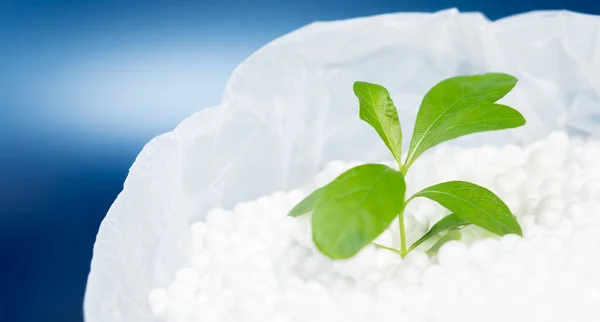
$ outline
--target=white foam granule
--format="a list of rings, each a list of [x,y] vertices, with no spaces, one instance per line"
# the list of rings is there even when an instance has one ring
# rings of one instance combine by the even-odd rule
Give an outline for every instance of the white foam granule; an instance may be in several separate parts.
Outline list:
[[[435,257],[425,255],[426,244],[411,253],[403,260],[394,253],[368,246],[352,259],[332,261],[318,252],[311,240],[310,215],[295,218],[287,217],[287,212],[313,189],[328,182],[358,163],[332,162],[315,179],[312,187],[287,193],[279,192],[257,200],[238,204],[231,210],[214,209],[207,214],[206,222],[196,222],[191,227],[194,251],[189,266],[178,271],[171,285],[151,291],[148,297],[149,308],[155,316],[170,322],[301,322],[405,321],[409,322],[452,321],[470,322],[600,321],[600,142],[571,138],[563,133],[553,133],[546,139],[524,148],[518,146],[466,148],[442,145],[419,159],[407,174],[407,196],[429,185],[451,180],[466,180],[488,187],[502,198],[518,218],[524,232],[524,237],[513,235],[499,237],[471,226],[464,229],[462,240],[447,242]],[[434,202],[418,197],[407,208],[405,216],[409,242],[416,240],[434,223],[449,212]],[[376,241],[396,249],[399,245],[397,220]]]

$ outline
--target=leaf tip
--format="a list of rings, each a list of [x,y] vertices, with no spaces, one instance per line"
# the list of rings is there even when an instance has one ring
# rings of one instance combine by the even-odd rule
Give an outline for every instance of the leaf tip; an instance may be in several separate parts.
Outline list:
[[[358,93],[356,92],[360,90],[360,89],[368,84],[369,83],[367,83],[363,81],[355,81],[353,84],[353,89],[354,93]]]

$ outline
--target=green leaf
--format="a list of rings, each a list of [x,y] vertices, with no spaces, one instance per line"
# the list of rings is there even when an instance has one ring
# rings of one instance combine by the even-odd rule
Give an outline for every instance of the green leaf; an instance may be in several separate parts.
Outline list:
[[[313,210],[317,201],[320,197],[322,192],[322,187],[315,190],[296,205],[288,214],[288,216],[295,217],[303,215]]]
[[[364,82],[355,82],[353,88],[355,94],[359,100],[360,110],[359,114],[360,118],[371,125],[377,132],[393,155],[399,165],[401,165],[402,139],[402,133],[397,111],[387,89],[380,85]]]
[[[450,181],[429,187],[415,194],[411,199],[418,197],[425,197],[437,202],[464,220],[487,230],[501,236],[508,234],[513,234],[522,235],[522,231],[520,226],[508,207],[503,201],[492,192],[485,188],[472,183],[461,181]]]
[[[430,230],[426,233],[409,248],[409,252],[417,247],[430,238],[447,230],[460,228],[470,223],[456,214],[450,214],[440,220],[430,228]]]
[[[442,142],[472,133],[518,127],[525,124],[525,119],[519,112],[507,106],[494,103],[507,94],[517,84],[517,79],[510,75],[498,73],[489,73],[481,75],[455,77],[444,80],[433,87],[425,96],[419,109],[404,170],[406,171],[421,154],[428,149]]]
[[[353,168],[342,174],[321,190],[323,190],[314,210],[312,220],[312,235],[314,243],[321,252],[332,259],[339,259],[348,258],[356,254],[364,247],[377,238],[403,209],[404,205],[405,183],[403,174],[384,165],[376,164],[367,164]]]
[[[462,236],[461,232],[457,229],[451,229],[448,233],[444,235],[428,250],[425,252],[430,256],[431,256],[435,255],[444,244],[450,241],[455,240],[459,240],[463,237]]]

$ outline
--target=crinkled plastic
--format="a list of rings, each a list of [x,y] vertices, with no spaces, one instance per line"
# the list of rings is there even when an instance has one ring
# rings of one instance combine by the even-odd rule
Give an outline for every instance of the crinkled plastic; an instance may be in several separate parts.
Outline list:
[[[600,17],[569,12],[533,12],[491,22],[480,14],[448,10],[432,14],[414,13],[391,14],[342,21],[314,23],[275,40],[251,56],[236,69],[226,87],[221,106],[202,110],[184,121],[173,131],[157,137],[146,145],[131,168],[123,189],[102,223],[96,241],[84,303],[85,319],[89,322],[125,322],[154,321],[145,303],[149,289],[166,286],[178,268],[188,263],[188,225],[214,207],[229,207],[280,190],[289,190],[306,184],[328,162],[334,160],[377,161],[391,157],[373,129],[358,119],[358,103],[352,92],[352,83],[356,80],[375,82],[388,87],[399,110],[405,139],[409,139],[420,100],[426,91],[438,81],[456,75],[499,71],[516,75],[521,82],[503,101],[521,111],[529,122],[526,126],[515,130],[485,133],[453,141],[457,144],[500,144],[528,142],[542,137],[552,130],[561,129],[580,135],[600,136]]]

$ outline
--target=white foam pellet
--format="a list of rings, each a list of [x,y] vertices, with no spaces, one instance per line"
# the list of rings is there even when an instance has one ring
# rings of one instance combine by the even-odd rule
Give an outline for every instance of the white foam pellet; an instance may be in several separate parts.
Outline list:
[[[191,301],[185,301],[179,298],[174,297],[170,297],[168,306],[166,312],[167,317],[167,321],[184,322],[191,309],[193,309]]]
[[[482,241],[478,241],[471,245],[468,250],[469,260],[475,265],[481,267],[486,267],[492,263],[496,257],[496,250],[487,243]]]
[[[416,250],[408,254],[405,258],[406,261],[412,265],[420,269],[424,269],[428,266],[429,262],[429,258],[425,252]]]
[[[231,240],[228,235],[222,231],[218,230],[209,230],[205,238],[205,243],[206,247],[213,249],[221,249],[221,250],[229,248],[231,244]]]
[[[539,204],[540,200],[540,198],[536,197],[529,197],[522,206],[521,209],[525,214],[533,214],[535,210]],[[536,191],[536,195],[538,195],[537,193]]]
[[[376,266],[380,269],[384,269],[402,262],[402,258],[397,254],[390,251],[384,250],[377,250],[375,256],[375,262]]]
[[[207,232],[208,229],[206,223],[199,221],[200,222],[196,222],[191,225],[190,229],[192,233],[194,238],[203,238]]]
[[[374,242],[388,247],[393,247],[394,243],[394,235],[391,230],[386,230],[379,236],[378,236]]]
[[[271,319],[272,322],[292,322],[292,321],[288,316],[281,313],[275,313]]]
[[[165,312],[167,308],[167,304],[168,298],[167,290],[161,288],[157,288],[150,291],[147,300],[150,309],[153,315],[158,317],[162,317]]]
[[[560,211],[553,209],[549,209],[540,214],[539,213],[539,218],[538,222],[542,225],[547,227],[551,227],[555,226],[562,217],[562,215]]]
[[[226,211],[222,209],[215,209],[210,211],[207,215],[206,219],[206,223],[213,231],[216,230],[227,232],[231,231],[233,229],[232,214],[230,211]]]
[[[580,160],[581,164],[585,167],[590,167],[597,166],[600,161],[600,149],[596,146],[589,146],[589,147],[583,150],[581,154]]]
[[[204,273],[207,269],[211,261],[212,254],[209,252],[202,252],[192,255],[191,264],[194,269],[199,273]]]
[[[461,232],[462,236],[460,240],[467,244],[470,244],[476,241],[480,235],[478,230],[477,230],[475,226],[467,226],[462,229]]]
[[[544,181],[540,187],[538,192],[542,195],[560,195],[561,193],[562,187],[561,182],[555,179],[549,179],[551,180]]]
[[[438,260],[440,264],[445,265],[462,265],[467,262],[468,251],[468,247],[463,243],[459,241],[449,241],[443,245],[440,249],[438,253]]]
[[[538,151],[531,153],[528,159],[529,164],[533,171],[542,171],[547,169],[551,169],[558,166],[561,160],[556,158],[552,153],[542,150]]]
[[[513,250],[518,243],[523,239],[521,236],[513,234],[507,234],[509,235],[504,235],[500,240],[500,250],[504,252],[508,252]]]
[[[189,314],[187,321],[210,322],[218,322],[222,321],[220,312],[218,312],[216,308],[205,303],[200,303],[194,307]]]
[[[551,210],[562,211],[565,206],[565,201],[561,197],[554,195],[547,195],[540,199],[538,204],[534,210],[534,213],[538,214],[538,215]]]
[[[228,268],[223,276],[222,283],[222,287],[226,289],[245,289],[249,282],[252,276],[248,270],[241,266],[234,266],[229,268]]]
[[[225,271],[232,266],[236,264],[236,259],[231,253],[227,252],[217,252],[212,255],[211,260],[209,264],[209,269],[208,274]]]
[[[586,201],[591,200],[595,200],[598,195],[600,191],[600,180],[595,178],[591,178],[587,180],[586,180],[584,184],[582,186],[580,190],[580,197],[584,200]]]
[[[303,191],[299,189],[295,189],[297,190],[292,190],[287,196],[289,202],[290,208],[290,209],[298,203],[308,195],[308,194]]]
[[[190,267],[186,267],[181,269],[176,273],[175,280],[176,281],[186,284],[193,289],[197,288],[199,286],[200,282],[200,276],[199,276],[197,271],[194,269]]]

